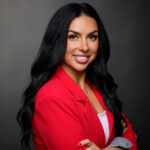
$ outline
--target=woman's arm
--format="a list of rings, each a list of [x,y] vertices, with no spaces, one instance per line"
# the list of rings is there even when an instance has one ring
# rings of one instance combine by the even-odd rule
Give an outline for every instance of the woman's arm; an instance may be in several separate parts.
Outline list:
[[[128,121],[128,120],[124,114],[122,113],[123,116],[127,122],[126,124],[124,121],[121,122],[123,127],[124,128],[123,133],[121,137],[118,137],[116,138],[120,138],[120,139],[119,140],[118,142],[118,139],[116,139],[115,144],[112,145],[116,145],[118,144],[118,148],[117,146],[116,147],[110,146],[109,145],[106,147],[102,149],[101,149],[96,145],[89,140],[90,139],[85,139],[79,142],[79,147],[81,147],[85,145],[89,146],[90,147],[85,150],[137,150],[137,138],[135,133],[132,128],[132,126]],[[124,142],[128,143],[127,144],[131,145],[130,148],[124,148],[129,146],[123,146],[121,147],[122,144],[120,145],[120,142],[123,142],[122,141],[123,140],[121,138],[124,138],[123,141]],[[128,141],[126,142],[125,139],[127,139]],[[131,143],[129,143],[130,141]],[[132,145],[130,144],[132,143]],[[119,148],[119,144],[120,146]],[[121,140],[121,141],[120,140],[121,139]]]
[[[89,147],[84,150],[126,150],[124,148],[112,147],[106,147],[102,149],[99,148],[96,144],[92,142],[88,139],[85,139],[81,141],[78,143],[78,145],[81,149],[82,147],[87,145]]]
[[[123,148],[112,147],[107,147],[101,150],[127,150]]]
[[[110,144],[110,146],[109,144],[107,148],[106,146],[106,150],[109,149],[107,150],[111,149],[109,150],[113,149],[112,150],[114,149],[115,150],[114,148],[118,146],[119,147],[118,150],[122,148],[122,149],[133,150],[137,150],[137,138],[135,133],[132,128],[132,126],[128,121],[128,120],[124,114],[123,112],[122,114],[126,121],[126,124],[122,119],[122,122],[121,122],[124,129],[123,130],[122,136],[120,137],[115,137],[113,141]]]
[[[72,110],[71,107],[64,103],[62,99],[60,99],[53,97],[45,97],[47,98],[38,99],[38,101],[35,105],[35,108],[32,123],[34,129],[36,129],[39,134],[40,138],[43,142],[46,148],[46,149],[65,150],[77,150],[82,149],[80,150],[84,150],[89,146],[85,146],[81,148],[77,147],[78,142],[82,140],[87,138],[83,127],[75,111]],[[73,104],[72,107],[74,107]]]
[[[137,150],[137,136],[135,132],[133,131],[132,126],[129,122],[124,113],[122,113],[123,116],[127,122],[125,129],[125,131],[122,135],[123,138],[125,138],[130,141],[133,145],[130,149],[127,150]]]

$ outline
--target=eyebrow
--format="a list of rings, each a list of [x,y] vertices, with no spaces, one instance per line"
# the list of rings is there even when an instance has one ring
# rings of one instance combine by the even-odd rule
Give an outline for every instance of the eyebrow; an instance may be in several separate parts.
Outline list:
[[[80,35],[80,33],[76,31],[72,30],[68,30],[68,32],[71,32],[75,34]],[[88,35],[93,34],[99,31],[95,30],[94,31],[89,33]]]

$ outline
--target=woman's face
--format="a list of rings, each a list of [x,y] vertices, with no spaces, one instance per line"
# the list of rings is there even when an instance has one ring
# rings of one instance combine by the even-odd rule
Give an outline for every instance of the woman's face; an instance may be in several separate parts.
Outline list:
[[[93,62],[96,57],[98,50],[99,43],[98,34],[98,26],[95,20],[92,18],[85,15],[81,15],[81,16],[74,19],[73,20],[71,23],[68,31],[67,44],[66,50],[63,62],[63,64],[62,64],[65,69],[74,69],[72,70],[77,71],[81,72],[85,71],[88,65]]]

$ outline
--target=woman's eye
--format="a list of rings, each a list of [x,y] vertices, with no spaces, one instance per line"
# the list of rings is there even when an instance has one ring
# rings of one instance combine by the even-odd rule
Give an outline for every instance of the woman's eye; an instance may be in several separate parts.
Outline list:
[[[89,38],[94,41],[99,37],[96,35],[90,35]]]
[[[69,39],[76,40],[78,38],[77,35],[69,35],[69,37],[68,35]]]

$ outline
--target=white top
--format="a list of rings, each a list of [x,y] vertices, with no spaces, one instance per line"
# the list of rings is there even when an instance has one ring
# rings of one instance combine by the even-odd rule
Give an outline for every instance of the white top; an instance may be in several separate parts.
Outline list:
[[[105,143],[108,141],[109,135],[110,134],[109,131],[108,119],[107,116],[106,111],[103,112],[99,114],[97,114],[99,118],[103,128],[105,136]]]

